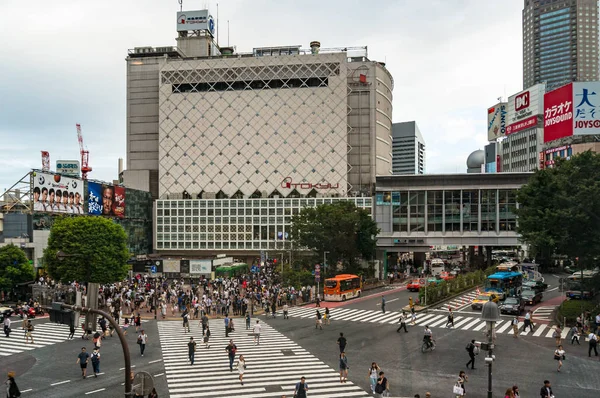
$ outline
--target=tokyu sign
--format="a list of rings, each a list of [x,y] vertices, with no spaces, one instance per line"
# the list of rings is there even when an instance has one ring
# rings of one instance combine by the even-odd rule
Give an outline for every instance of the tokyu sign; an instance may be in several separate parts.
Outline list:
[[[80,162],[76,160],[58,160],[56,163],[56,173],[64,175],[73,176],[79,177],[80,173]]]

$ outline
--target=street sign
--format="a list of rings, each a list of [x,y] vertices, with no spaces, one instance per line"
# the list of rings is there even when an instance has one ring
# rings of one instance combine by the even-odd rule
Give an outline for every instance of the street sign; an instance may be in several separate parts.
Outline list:
[[[316,274],[318,275],[315,275],[315,280],[316,282],[320,282],[320,275]]]
[[[260,272],[259,271],[259,267],[254,265],[252,266],[251,267],[251,272],[254,273]]]
[[[153,266],[150,267],[150,270],[152,274],[156,273],[157,271],[157,267],[153,265]]]
[[[315,270],[318,271],[320,271],[320,264],[316,264],[315,266]]]

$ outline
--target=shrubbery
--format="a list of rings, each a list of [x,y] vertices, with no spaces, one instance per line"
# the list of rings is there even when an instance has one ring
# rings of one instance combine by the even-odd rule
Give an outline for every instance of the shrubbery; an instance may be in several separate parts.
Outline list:
[[[426,302],[429,305],[436,303],[456,294],[473,288],[484,283],[487,276],[495,272],[495,267],[490,267],[484,271],[480,270],[458,275],[456,278],[436,284],[432,284],[427,287],[427,289],[419,289],[419,301],[423,306]],[[427,298],[425,301],[425,290],[427,293]]]
[[[568,325],[574,325],[578,316],[582,314],[582,308],[584,312],[591,312],[593,316],[596,314],[595,309],[596,311],[599,304],[594,300],[579,300],[571,299],[563,302],[559,307],[559,321],[562,323],[565,318]]]

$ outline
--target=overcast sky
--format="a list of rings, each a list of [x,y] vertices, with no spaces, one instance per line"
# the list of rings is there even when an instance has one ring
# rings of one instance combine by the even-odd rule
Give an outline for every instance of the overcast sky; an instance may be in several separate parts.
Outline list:
[[[505,98],[520,90],[522,82],[522,45],[521,22],[522,0],[379,0],[373,1],[335,0],[219,0],[220,44],[227,45],[227,19],[230,23],[230,43],[241,52],[251,51],[253,47],[299,45],[307,48],[310,41],[319,40],[323,48],[368,46],[370,60],[385,61],[395,80],[393,122],[416,120],[427,143],[427,173],[465,172],[467,154],[486,145],[486,108],[495,104],[500,96]],[[53,170],[57,159],[80,159],[75,124],[81,122],[85,141],[90,152],[91,178],[110,181],[117,178],[118,157],[126,157],[125,59],[128,49],[138,46],[175,46],[177,0],[111,0],[93,1],[71,0],[0,0],[0,193],[33,168],[41,168],[40,150],[50,151]],[[216,1],[184,0],[184,10],[209,8],[216,18]]]

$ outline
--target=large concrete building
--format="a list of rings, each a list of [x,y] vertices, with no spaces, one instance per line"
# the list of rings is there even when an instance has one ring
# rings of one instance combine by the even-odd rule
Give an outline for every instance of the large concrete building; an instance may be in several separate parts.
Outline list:
[[[279,236],[283,248],[292,208],[308,204],[307,197],[314,206],[319,202],[361,197],[362,206],[369,207],[377,176],[392,173],[392,101],[393,79],[383,63],[368,60],[366,47],[352,48],[320,49],[320,42],[312,42],[309,49],[296,46],[256,48],[247,53],[236,52],[233,47],[219,47],[209,27],[193,30],[178,28],[177,47],[144,47],[131,50],[127,58],[127,169],[123,174],[124,185],[149,190],[156,199],[156,250],[234,250],[248,252],[276,248]]]
[[[392,126],[392,170],[393,174],[425,174],[426,157],[425,142],[415,121],[408,121],[410,122],[394,123]]]
[[[592,81],[599,80],[599,66],[598,62],[599,40],[598,4],[597,0],[524,0],[524,7],[522,15],[523,41],[523,87],[529,87],[542,82],[546,83],[548,90],[555,88],[572,81]]]

